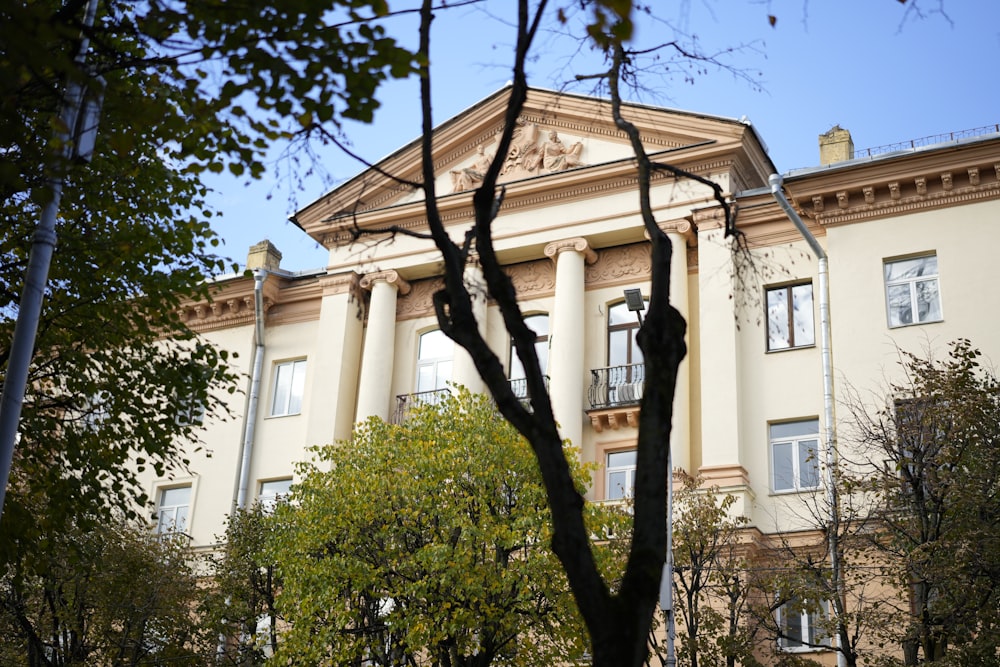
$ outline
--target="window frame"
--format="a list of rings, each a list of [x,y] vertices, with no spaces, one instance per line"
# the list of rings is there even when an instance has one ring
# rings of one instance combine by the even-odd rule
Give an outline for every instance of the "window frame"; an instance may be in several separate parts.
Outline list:
[[[927,324],[943,321],[943,302],[941,296],[941,285],[939,260],[936,251],[883,259],[883,279],[887,324],[890,329]],[[890,267],[917,260],[928,260],[933,258],[934,266],[934,273],[900,277],[890,280]],[[890,295],[892,288],[906,287],[910,321],[899,321],[894,323],[894,313],[900,309],[893,309],[893,299]],[[936,312],[932,308],[927,319],[920,319],[919,303],[921,303],[918,284],[934,283]]]
[[[623,501],[633,496],[637,466],[637,451],[635,447],[604,451],[604,499],[608,501]],[[611,475],[622,472],[626,473],[627,484],[622,486],[623,494],[612,497],[612,489],[616,488],[611,481]],[[611,457],[622,454],[632,454],[632,464],[611,466]]]
[[[257,503],[263,513],[272,514],[279,504],[288,502],[291,496],[291,492],[290,488],[293,482],[293,477],[284,477],[262,480],[258,481]],[[283,485],[286,489],[282,492],[265,493],[267,486]]]
[[[831,636],[823,634],[820,625],[829,615],[829,603],[825,601],[820,601],[818,610],[810,611],[807,603],[802,603],[803,609],[795,612],[799,617],[800,637],[804,637],[806,641],[790,639],[786,630],[786,616],[791,615],[786,609],[793,604],[799,604],[799,599],[793,598],[779,606],[775,611],[777,626],[779,630],[778,647],[780,651],[790,653],[825,651],[833,649],[833,640]]]
[[[194,491],[193,483],[177,483],[158,487],[156,495],[157,499],[155,515],[156,521],[154,532],[158,535],[167,535],[178,534],[187,535],[191,522]],[[183,489],[187,490],[186,503],[175,503],[171,505],[165,505],[164,500],[167,493]],[[165,528],[163,513],[165,508],[172,509],[171,525]],[[183,519],[178,529],[177,512],[181,507],[186,509]]]
[[[432,328],[421,333],[415,338],[417,343],[414,383],[414,390],[417,394],[441,391],[447,389],[447,385],[452,381],[454,370],[455,348],[454,342],[442,331],[438,328]],[[425,337],[435,333],[440,334],[451,346],[450,355],[421,357]],[[432,368],[434,383],[432,388],[421,387],[421,368]],[[446,362],[449,366],[446,379],[439,387],[439,365]]]
[[[307,358],[297,358],[274,363],[272,378],[269,417],[282,417],[298,415],[302,413],[305,396],[305,376],[307,372]],[[291,374],[289,378],[287,391],[281,390],[278,384],[282,377],[282,369],[291,369]],[[297,408],[293,410],[296,396],[295,392],[298,388]],[[284,393],[283,405],[279,409],[278,402]]]
[[[621,300],[608,305],[606,332],[606,343],[607,347],[606,358],[608,367],[619,366],[628,366],[644,364],[641,350],[638,346],[636,336],[640,327],[639,319],[634,312],[627,309],[627,301]],[[626,362],[622,364],[612,364],[612,336],[617,333],[624,333],[626,345]],[[616,310],[623,306],[630,317],[629,321],[612,324],[612,312]],[[649,306],[649,298],[643,295],[643,301],[647,311]],[[637,353],[638,359],[634,358]]]
[[[543,375],[547,374],[548,354],[548,347],[551,328],[549,313],[540,312],[524,315],[524,322],[536,335],[534,341],[536,353],[539,359],[541,370]],[[513,339],[511,337],[508,348],[509,359],[508,366],[508,380],[517,380],[525,378],[524,370],[514,345]],[[540,322],[543,317],[545,324],[544,333],[539,333],[536,327],[531,326],[532,321]],[[540,353],[540,345],[544,347],[544,354]]]
[[[778,285],[764,287],[764,302],[767,327],[766,332],[766,352],[778,352],[815,347],[816,343],[816,335],[815,298],[812,280],[804,280]],[[771,294],[785,291],[785,309],[787,320],[784,324],[787,328],[788,346],[772,346],[772,317]],[[809,308],[799,312],[808,312],[811,341],[804,343],[796,343],[795,299],[794,290],[802,287],[809,287]]]
[[[768,423],[768,448],[770,463],[771,493],[776,494],[783,494],[812,492],[822,488],[821,464],[822,441],[820,435],[819,418],[809,418],[777,421]],[[776,446],[791,445],[791,477],[792,487],[777,489],[778,476]],[[801,464],[804,460],[801,444],[811,441],[815,442],[814,466],[813,467],[816,483],[808,486],[803,483]],[[798,424],[807,425],[815,423],[815,430],[785,436],[775,435],[775,428]]]

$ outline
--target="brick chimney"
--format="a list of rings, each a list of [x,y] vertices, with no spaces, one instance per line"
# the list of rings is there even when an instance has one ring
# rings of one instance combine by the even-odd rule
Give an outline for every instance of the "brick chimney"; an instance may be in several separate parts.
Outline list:
[[[262,268],[268,270],[278,270],[282,254],[270,241],[266,239],[250,247],[247,258],[246,269],[251,270]]]
[[[854,145],[849,131],[842,128],[838,125],[834,125],[827,133],[819,135],[820,164],[824,165],[851,160],[854,154]]]

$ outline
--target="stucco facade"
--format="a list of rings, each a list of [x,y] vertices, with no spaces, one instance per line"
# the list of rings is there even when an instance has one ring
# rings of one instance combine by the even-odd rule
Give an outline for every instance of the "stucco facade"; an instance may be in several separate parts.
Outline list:
[[[217,346],[239,353],[238,369],[248,377],[245,391],[231,398],[232,419],[205,423],[206,450],[193,453],[190,474],[148,481],[152,499],[169,487],[192,485],[186,530],[196,548],[214,544],[243,482],[251,503],[269,481],[290,479],[309,447],[348,437],[355,422],[372,415],[390,419],[418,391],[441,388],[442,378],[481,390],[482,384],[464,353],[431,352],[433,338],[421,338],[437,328],[431,301],[442,267],[430,240],[389,230],[423,231],[424,212],[419,192],[370,169],[299,211],[295,223],[330,250],[326,268],[298,273],[271,266],[263,281],[264,341],[255,341],[254,279],[246,276],[219,281],[215,302],[185,307],[187,322]],[[657,218],[674,243],[673,302],[688,319],[688,356],[681,369],[672,442],[673,465],[739,496],[736,508],[760,534],[808,528],[794,508],[804,495],[819,493],[800,459],[775,446],[774,424],[825,433],[816,258],[767,188],[774,166],[754,128],[743,121],[636,105],[625,110],[659,158],[717,183],[728,193],[754,261],[734,260],[733,244],[722,236],[720,209],[706,186],[660,174],[651,193]],[[590,494],[595,501],[615,496],[614,484],[628,483],[627,458],[610,457],[634,447],[642,368],[628,342],[633,330],[620,312],[624,288],[649,293],[650,262],[635,191],[635,171],[627,140],[612,124],[606,101],[532,90],[501,178],[507,193],[495,226],[495,245],[516,286],[523,313],[539,316],[553,406],[564,435],[600,466]],[[1000,135],[995,133],[861,160],[849,160],[784,174],[784,192],[829,256],[832,365],[838,402],[844,387],[878,392],[897,371],[898,350],[942,349],[951,340],[966,336],[994,360],[1000,359],[1000,295],[988,283],[1000,209]],[[502,90],[440,126],[435,133],[435,166],[441,214],[457,239],[470,227],[478,161],[493,155],[506,97]],[[482,328],[494,351],[510,365],[510,344],[497,311],[484,296],[479,304]],[[419,146],[411,143],[379,163],[380,170],[414,182],[419,179]],[[301,404],[276,395],[277,372],[301,360]],[[246,424],[256,343],[263,342],[259,400],[255,422]],[[900,271],[901,279],[888,303],[888,269]],[[910,260],[918,261],[923,283],[913,286]]]

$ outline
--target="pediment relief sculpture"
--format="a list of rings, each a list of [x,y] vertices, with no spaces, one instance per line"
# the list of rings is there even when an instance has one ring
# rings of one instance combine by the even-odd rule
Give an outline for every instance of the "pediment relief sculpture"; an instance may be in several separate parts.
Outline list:
[[[569,145],[564,144],[554,129],[549,130],[544,141],[540,140],[540,129],[536,124],[519,121],[513,135],[511,145],[500,172],[506,180],[553,173],[575,167],[583,166],[582,155],[584,147],[582,142],[576,141]],[[475,188],[481,183],[486,172],[495,155],[487,150],[487,145],[483,144],[477,147],[477,153],[470,165],[449,171],[453,187],[453,193]]]

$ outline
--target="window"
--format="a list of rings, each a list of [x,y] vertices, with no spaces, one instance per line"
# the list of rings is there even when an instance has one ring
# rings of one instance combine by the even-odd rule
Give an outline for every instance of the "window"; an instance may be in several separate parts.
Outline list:
[[[539,361],[542,374],[545,375],[547,370],[549,330],[549,319],[547,313],[525,316],[525,324],[536,333],[534,348]],[[512,341],[510,347],[510,372],[509,376],[511,388],[516,396],[523,401],[528,400],[528,393],[524,367],[517,353]]]
[[[258,503],[264,513],[272,513],[277,506],[279,504],[287,501],[290,495],[292,480],[289,478],[261,482],[258,497]]]
[[[421,335],[419,340],[416,389],[417,393],[428,392],[444,389],[452,374],[453,342],[441,330],[432,330]]]
[[[806,283],[766,289],[766,299],[768,330],[768,351],[781,350],[815,345],[812,283]]]
[[[939,288],[938,268],[936,254],[928,256],[884,262],[884,271],[889,327],[895,327],[939,321],[942,319]]]
[[[271,416],[282,416],[299,414],[301,412],[305,381],[306,363],[305,359],[281,363],[276,366],[271,409]]]
[[[644,384],[644,359],[636,338],[640,326],[637,313],[629,310],[625,301],[608,308],[608,367],[604,378],[595,378],[595,382],[603,387],[602,403],[607,406],[634,404],[638,403],[642,397]],[[648,299],[643,301],[648,305]]]
[[[536,333],[535,344],[535,352],[538,357],[542,373],[545,374],[547,367],[549,331],[549,318],[547,314],[538,314],[524,317],[525,324]],[[520,359],[517,354],[512,342],[510,352],[510,380],[521,379],[525,377],[524,369]]]
[[[828,606],[826,602],[814,603],[805,602],[794,598],[777,609],[777,619],[780,630],[779,647],[787,651],[806,650],[831,646],[830,638],[821,627],[828,614]]]
[[[617,500],[632,496],[634,488],[636,465],[636,449],[623,451],[611,452],[607,454],[606,463],[606,499],[611,500]]]
[[[166,488],[160,491],[157,513],[157,525],[156,530],[157,534],[186,533],[190,508],[191,486],[181,486],[180,487]]]
[[[608,365],[613,367],[644,363],[642,353],[638,346],[636,338],[639,327],[639,321],[636,313],[628,310],[626,302],[622,302],[608,308]],[[648,299],[644,302],[648,304]]]
[[[814,489],[819,487],[819,450],[818,419],[801,421],[776,423],[770,425],[770,441],[772,461],[772,487],[775,492],[788,492]]]

